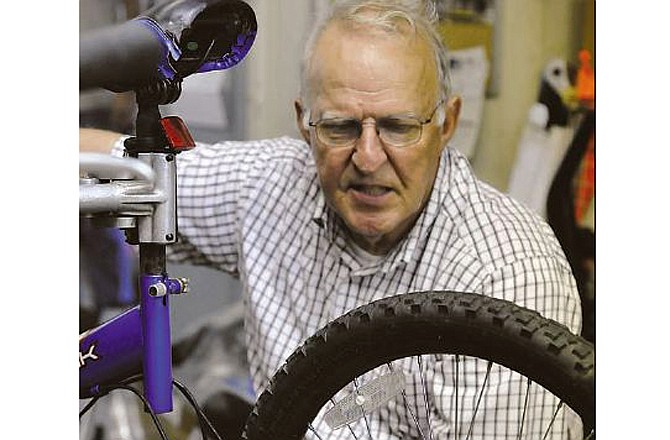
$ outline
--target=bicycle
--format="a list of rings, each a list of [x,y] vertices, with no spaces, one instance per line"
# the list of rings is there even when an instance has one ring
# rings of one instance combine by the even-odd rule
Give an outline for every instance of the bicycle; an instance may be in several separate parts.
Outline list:
[[[177,239],[176,196],[176,155],[195,146],[184,123],[177,117],[161,118],[158,105],[178,100],[182,77],[208,69],[233,67],[249,52],[256,30],[255,16],[246,3],[237,0],[219,1],[192,0],[168,3],[91,41],[81,51],[89,53],[100,47],[136,47],[132,61],[101,57],[84,59],[81,88],[104,87],[114,91],[135,90],[138,103],[136,136],[126,141],[127,159],[85,154],[79,167],[87,172],[80,184],[80,212],[107,226],[111,225],[125,230],[130,243],[140,246],[140,304],[80,337],[80,397],[93,397],[92,403],[117,387],[126,389],[142,375],[144,394],[132,389],[140,397],[163,439],[167,438],[157,415],[171,412],[173,382],[191,402],[199,419],[203,438],[217,434],[189,392],[172,378],[168,296],[188,292],[188,280],[168,277],[165,270],[165,247]],[[459,369],[464,356],[484,358],[487,381],[495,363],[525,375],[531,380],[551,391],[581,416],[586,438],[594,438],[594,347],[571,333],[567,329],[513,303],[473,294],[448,292],[417,292],[386,298],[354,310],[333,321],[298,348],[272,378],[249,417],[243,439],[321,438],[320,429],[325,425],[343,435],[361,438],[372,437],[373,414],[396,401],[400,408],[405,406],[421,438],[433,438],[430,400],[424,399],[424,417],[406,389],[408,373],[396,360],[409,357],[417,361],[419,382],[426,383],[422,368],[426,354],[448,354],[455,367],[455,381],[462,375]],[[462,421],[463,399],[456,390],[453,426],[455,431],[444,434],[470,437],[473,421]],[[215,38],[205,23],[214,17],[224,29],[223,43]],[[183,26],[179,42],[163,26],[171,18]],[[192,14],[188,23],[173,18],[184,17],[187,7],[203,7],[199,14]],[[473,398],[475,420],[483,394]],[[517,436],[524,436],[525,408]],[[380,344],[380,336],[393,339],[394,344]],[[559,402],[554,418],[565,407]]]
[[[177,240],[176,195],[176,160],[179,153],[196,146],[183,120],[175,116],[162,117],[158,106],[175,102],[180,97],[182,80],[190,74],[231,68],[244,59],[254,42],[257,26],[254,12],[245,2],[237,0],[186,0],[160,4],[136,19],[85,36],[80,42],[80,90],[102,87],[115,92],[134,91],[137,103],[136,135],[125,141],[126,159],[94,154],[80,154],[80,214],[91,218],[101,226],[113,226],[124,230],[128,242],[139,247],[139,304],[97,327],[79,335],[80,398],[93,398],[80,414],[85,414],[100,397],[117,388],[127,389],[137,394],[154,421],[162,439],[168,439],[157,417],[173,410],[172,390],[175,385],[195,407],[205,437],[206,429],[215,430],[186,388],[172,377],[169,296],[188,292],[188,279],[168,277],[166,270],[165,247]],[[137,380],[140,372],[145,390],[141,394],[128,384]]]

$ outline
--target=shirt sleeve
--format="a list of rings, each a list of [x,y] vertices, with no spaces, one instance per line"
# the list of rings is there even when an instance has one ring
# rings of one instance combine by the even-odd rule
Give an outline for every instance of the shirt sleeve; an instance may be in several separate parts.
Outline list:
[[[195,149],[180,154],[177,158],[177,184],[178,242],[168,247],[168,258],[173,261],[208,266],[237,276],[240,244],[240,231],[250,185],[248,175],[255,159],[253,143],[237,142],[225,142],[212,145],[199,143]]]

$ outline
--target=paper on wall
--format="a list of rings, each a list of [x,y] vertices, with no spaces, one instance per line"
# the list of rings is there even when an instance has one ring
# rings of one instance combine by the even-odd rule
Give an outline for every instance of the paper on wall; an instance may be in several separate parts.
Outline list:
[[[480,129],[484,106],[489,67],[484,45],[470,48],[450,51],[449,55],[451,70],[452,95],[461,96],[462,104],[458,126],[450,142],[456,148],[469,158],[473,157]]]

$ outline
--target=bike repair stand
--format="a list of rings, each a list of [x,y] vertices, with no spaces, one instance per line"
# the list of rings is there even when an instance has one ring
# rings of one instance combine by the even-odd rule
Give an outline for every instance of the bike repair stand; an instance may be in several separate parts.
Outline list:
[[[194,148],[195,144],[184,123],[177,117],[161,118],[159,106],[175,102],[181,92],[181,82],[162,81],[136,91],[138,110],[136,121],[136,136],[127,139],[124,144],[128,156],[137,158],[149,165],[156,173],[155,190],[163,195],[162,203],[152,204],[152,214],[137,218],[136,227],[126,230],[127,242],[139,245],[140,275],[139,281],[140,293],[140,311],[143,346],[142,364],[144,381],[144,394],[155,413],[159,414],[172,411],[172,370],[169,295],[188,292],[188,281],[181,278],[169,278],[166,271],[166,245],[177,241],[176,184],[176,156],[179,152]]]

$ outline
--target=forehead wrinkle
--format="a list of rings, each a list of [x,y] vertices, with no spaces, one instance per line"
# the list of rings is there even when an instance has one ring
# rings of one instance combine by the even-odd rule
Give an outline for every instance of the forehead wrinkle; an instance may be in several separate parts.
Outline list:
[[[437,92],[436,70],[428,44],[415,34],[406,35],[391,42],[400,43],[405,47],[404,54],[397,57],[389,56],[389,40],[381,40],[382,36],[379,31],[364,34],[348,27],[331,24],[323,33],[316,45],[310,76],[315,102],[327,100],[332,105],[342,104],[347,108],[381,105],[385,102],[394,101],[397,109],[394,113],[422,112],[432,105]],[[400,63],[411,63],[415,68],[411,70],[394,68]],[[419,104],[419,108],[406,108],[407,104]],[[355,63],[347,59],[353,51],[355,58]],[[347,67],[341,68],[344,63]]]

